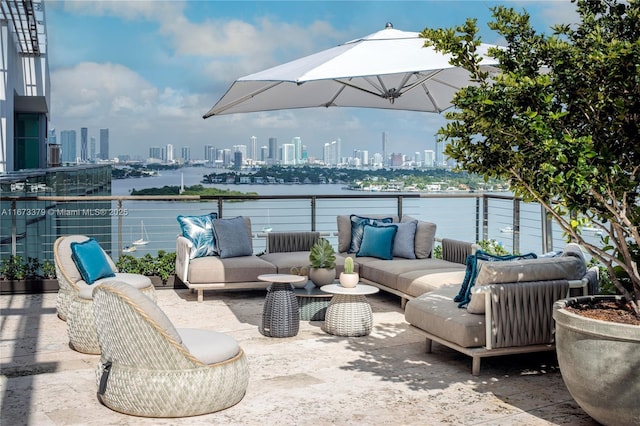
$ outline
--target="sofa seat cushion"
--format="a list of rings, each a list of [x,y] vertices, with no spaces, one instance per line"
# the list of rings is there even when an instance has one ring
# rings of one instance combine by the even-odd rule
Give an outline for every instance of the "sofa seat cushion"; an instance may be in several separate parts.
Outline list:
[[[304,266],[309,267],[309,251],[298,251],[296,252],[288,252],[270,253],[260,256],[260,258],[274,265],[277,269],[278,273],[282,273],[289,274],[291,268]],[[344,257],[336,254],[336,275],[344,271]],[[354,261],[354,272],[359,272],[359,265]],[[354,255],[349,256],[354,258]]]
[[[85,281],[81,280],[77,284],[80,290],[88,287],[90,288],[103,283],[115,280],[129,285],[140,290],[145,289],[152,285],[151,279],[147,276],[141,274],[116,272],[114,276],[109,278],[103,278],[94,282],[92,285],[88,285]]]
[[[457,303],[452,301],[460,286],[447,286],[422,295],[407,302],[405,310],[405,318],[407,322],[420,329],[463,347],[470,348],[484,346],[486,341],[485,330],[485,316],[468,313],[466,309],[457,308]]]
[[[382,260],[374,258],[364,257],[359,257],[355,260],[360,264],[360,277],[381,284],[397,290],[397,281],[399,276],[404,273],[419,269],[428,269],[434,265],[441,261],[434,259],[411,259],[395,258],[392,260]]]
[[[277,273],[277,268],[272,264],[254,255],[246,256],[227,258],[221,258],[217,256],[202,257],[191,260],[189,264],[188,281],[192,284],[222,283],[245,282],[253,282],[258,281],[257,276],[263,274],[270,274]]]
[[[465,266],[453,264],[451,266],[425,269],[420,269],[400,274],[397,280],[397,290],[413,297],[417,297],[425,293],[433,291],[446,286],[460,286],[465,274]]]
[[[225,361],[230,359],[237,355],[240,349],[238,344],[234,338],[228,335],[222,333],[209,330],[186,328],[178,328],[177,331],[181,337],[183,346],[196,358],[205,364],[213,364]]]

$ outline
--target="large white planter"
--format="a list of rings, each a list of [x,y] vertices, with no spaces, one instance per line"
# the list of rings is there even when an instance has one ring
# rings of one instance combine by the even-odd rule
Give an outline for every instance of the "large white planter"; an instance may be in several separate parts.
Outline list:
[[[630,325],[592,319],[569,312],[564,308],[588,299],[597,298],[607,298],[612,299],[616,296],[586,296],[559,300],[555,303],[553,315],[556,322],[556,350],[561,373],[566,386],[572,396],[584,411],[597,421],[605,425],[640,425],[640,326]]]

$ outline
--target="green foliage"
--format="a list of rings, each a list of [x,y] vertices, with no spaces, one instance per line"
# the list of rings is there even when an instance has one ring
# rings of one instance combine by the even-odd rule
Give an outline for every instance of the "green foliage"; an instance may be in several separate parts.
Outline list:
[[[512,254],[507,251],[502,244],[494,239],[489,240],[483,240],[476,242],[481,248],[484,252],[498,256],[502,256]]]
[[[42,264],[38,258],[29,257],[25,260],[21,255],[12,256],[8,258],[3,259],[0,268],[0,277],[9,280],[27,280],[43,278],[47,279],[56,277],[54,262],[47,259]]]
[[[462,169],[489,178],[507,179],[514,193],[527,201],[539,202],[562,228],[568,238],[580,243],[606,266],[616,287],[629,300],[640,316],[640,273],[626,242],[640,243],[640,196],[640,5],[638,1],[598,0],[576,0],[580,23],[554,26],[551,36],[539,33],[531,27],[528,14],[501,6],[492,8],[494,19],[489,25],[508,45],[502,49],[493,49],[491,54],[500,61],[500,71],[492,75],[480,69],[476,49],[480,42],[475,20],[471,19],[459,27],[445,30],[425,29],[422,34],[428,44],[453,55],[453,63],[467,69],[477,84],[459,90],[453,102],[456,109],[447,114],[448,124],[439,131],[440,141],[449,141],[444,153],[457,161]],[[590,243],[582,238],[579,227],[583,223],[591,223],[603,231],[604,247]],[[627,274],[631,290],[626,289],[613,268],[621,269]]]
[[[149,276],[159,276],[165,285],[170,275],[174,274],[175,270],[175,262],[176,256],[175,252],[167,253],[161,249],[155,257],[148,253],[141,257],[137,257],[130,255],[121,255],[116,263],[119,272],[124,272],[144,275]]]
[[[344,267],[344,272],[347,274],[353,274],[354,272],[354,261],[352,257],[347,257],[345,258]]]
[[[328,240],[324,238],[320,238],[312,247],[310,251],[309,258],[311,268],[322,268],[331,269],[335,268],[335,252],[331,244]]]

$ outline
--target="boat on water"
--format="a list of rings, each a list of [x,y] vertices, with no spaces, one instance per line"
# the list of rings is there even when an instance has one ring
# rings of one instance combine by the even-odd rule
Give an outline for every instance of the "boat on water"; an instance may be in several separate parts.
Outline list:
[[[123,253],[131,253],[136,251],[136,247],[134,246],[125,246],[122,250]]]
[[[146,245],[149,243],[149,239],[143,222],[141,219],[141,231],[140,238],[131,242],[133,246],[139,246]]]
[[[270,211],[268,208],[267,213],[267,224],[262,228],[262,232],[266,232],[264,233],[270,232],[272,231],[272,227],[270,224]]]
[[[506,226],[508,227],[501,228],[500,231],[501,233],[512,234],[514,231],[512,226]]]

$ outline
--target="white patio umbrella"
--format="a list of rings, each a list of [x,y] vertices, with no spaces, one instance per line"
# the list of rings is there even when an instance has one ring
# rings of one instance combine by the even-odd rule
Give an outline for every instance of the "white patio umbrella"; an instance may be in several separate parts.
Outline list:
[[[203,118],[215,115],[299,108],[322,107],[359,107],[434,112],[438,113],[450,107],[455,91],[470,84],[468,73],[464,69],[452,66],[449,62],[450,56],[438,52],[432,47],[424,47],[424,39],[419,37],[419,33],[399,31],[388,24],[385,29],[368,36],[262,71],[239,78]],[[492,45],[482,44],[477,51],[483,58],[481,65],[485,67],[496,66],[498,61],[485,55]]]

